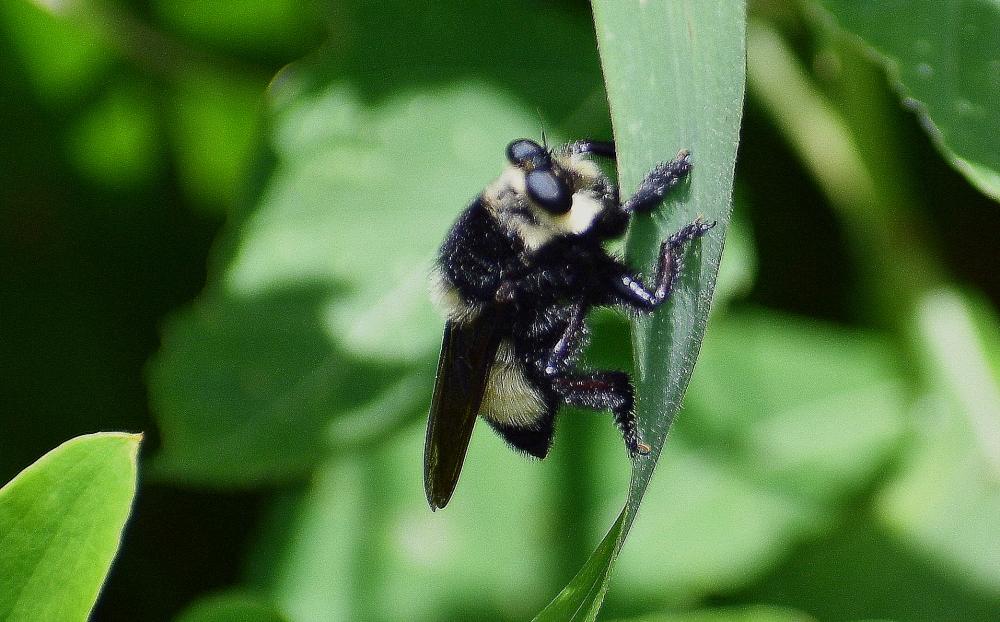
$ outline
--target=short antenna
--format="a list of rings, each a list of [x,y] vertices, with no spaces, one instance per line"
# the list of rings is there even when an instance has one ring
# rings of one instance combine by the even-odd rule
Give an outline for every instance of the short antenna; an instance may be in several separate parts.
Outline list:
[[[544,122],[540,108],[536,108],[536,113],[539,119],[541,137],[542,141],[542,145],[547,151],[547,144],[545,131]]]

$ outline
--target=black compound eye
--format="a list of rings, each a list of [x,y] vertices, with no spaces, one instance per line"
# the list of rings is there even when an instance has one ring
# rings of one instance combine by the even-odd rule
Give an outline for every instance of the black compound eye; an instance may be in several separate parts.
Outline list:
[[[509,144],[506,151],[509,162],[515,165],[522,165],[527,162],[532,162],[536,163],[545,157],[546,151],[543,147],[531,140],[527,139],[521,139],[513,141]]]
[[[569,187],[549,169],[537,169],[528,173],[525,178],[526,190],[531,200],[548,212],[554,214],[563,214],[569,211],[572,205],[572,193]]]

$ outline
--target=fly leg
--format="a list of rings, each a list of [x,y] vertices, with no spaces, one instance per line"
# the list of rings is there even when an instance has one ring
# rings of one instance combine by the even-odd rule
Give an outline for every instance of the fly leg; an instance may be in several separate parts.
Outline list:
[[[569,354],[574,347],[574,343],[583,327],[583,322],[586,311],[586,305],[579,303],[573,306],[573,313],[568,324],[560,338],[550,353],[544,369],[545,376],[554,376],[562,369]]]
[[[579,372],[567,366],[567,359],[575,349],[587,310],[586,303],[577,303],[564,331],[550,353],[543,371],[553,391],[564,404],[611,412],[621,432],[626,446],[632,456],[649,454],[649,446],[639,440],[634,412],[634,390],[627,373],[620,371],[595,371]]]
[[[715,222],[709,223],[703,222],[700,217],[693,222],[685,226],[661,244],[655,280],[652,288],[648,289],[635,277],[626,270],[622,270],[613,280],[614,287],[623,302],[639,310],[651,311],[664,302],[669,296],[681,269],[684,246],[690,241],[699,237],[717,224]]]
[[[629,214],[649,212],[660,204],[668,191],[679,183],[691,171],[690,152],[682,149],[673,160],[661,163],[654,168],[640,184],[634,195],[622,204],[622,210]]]
[[[556,376],[552,380],[553,388],[565,404],[612,412],[623,437],[627,449],[632,456],[649,454],[650,447],[639,439],[634,411],[634,390],[627,373],[620,371],[593,371],[569,375]]]

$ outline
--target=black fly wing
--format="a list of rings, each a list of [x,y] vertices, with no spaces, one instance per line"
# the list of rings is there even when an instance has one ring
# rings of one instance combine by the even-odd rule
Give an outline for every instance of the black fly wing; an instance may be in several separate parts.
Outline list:
[[[432,510],[444,507],[454,492],[469,444],[475,422],[502,335],[497,318],[485,310],[469,321],[461,322],[449,320],[446,324],[425,440],[424,475],[426,497]]]

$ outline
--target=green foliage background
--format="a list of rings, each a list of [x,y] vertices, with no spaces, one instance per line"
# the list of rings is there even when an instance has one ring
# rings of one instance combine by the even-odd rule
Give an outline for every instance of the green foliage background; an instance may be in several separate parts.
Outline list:
[[[424,296],[427,259],[457,212],[499,170],[503,146],[513,137],[608,138],[611,128],[590,6],[582,2],[509,0],[493,5],[420,1],[356,2],[150,0],[145,2],[11,0],[0,5],[0,284],[1,290],[0,473],[3,482],[65,439],[100,429],[146,432],[138,502],[93,620],[525,620],[540,611],[578,571],[614,522],[625,500],[630,470],[613,425],[584,412],[563,415],[551,459],[529,463],[480,430],[453,505],[432,515],[423,501],[420,473],[423,428],[440,326]],[[993,1],[826,2],[754,2],[747,36],[748,90],[737,170],[737,199],[709,327],[691,386],[614,573],[602,617],[651,620],[994,620],[1000,617],[1000,428],[997,240],[1000,116],[1000,9]],[[591,362],[629,368],[628,325],[612,312],[595,316]]]

